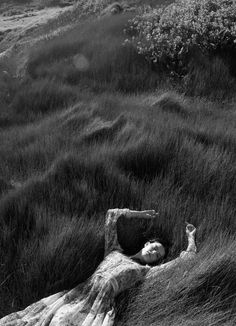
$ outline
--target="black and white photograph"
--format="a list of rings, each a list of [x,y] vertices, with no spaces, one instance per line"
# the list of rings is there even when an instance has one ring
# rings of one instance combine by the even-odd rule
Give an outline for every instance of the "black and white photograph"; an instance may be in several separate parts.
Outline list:
[[[0,326],[236,326],[236,0],[0,0]]]

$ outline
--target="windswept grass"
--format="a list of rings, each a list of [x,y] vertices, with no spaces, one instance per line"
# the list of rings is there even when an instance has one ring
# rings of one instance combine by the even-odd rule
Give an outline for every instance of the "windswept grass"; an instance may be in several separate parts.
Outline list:
[[[234,275],[235,263],[235,186],[236,179],[235,160],[235,124],[233,119],[234,111],[228,106],[223,112],[220,104],[182,98],[171,92],[156,97],[152,94],[143,96],[100,95],[48,116],[27,126],[1,131],[0,161],[2,181],[12,186],[3,188],[0,204],[1,224],[1,265],[2,315],[17,310],[42,297],[66,288],[70,288],[83,281],[92,273],[102,258],[104,245],[103,228],[105,211],[112,207],[127,207],[137,209],[151,208],[160,211],[160,217],[150,225],[145,221],[120,221],[118,226],[120,242],[128,254],[136,252],[147,238],[164,233],[172,243],[169,259],[176,257],[185,246],[184,221],[192,222],[198,227],[198,244],[200,252],[195,262],[190,265],[183,265],[180,270],[150,280],[137,289],[133,289],[118,299],[119,311],[117,318],[117,325],[151,324],[170,325],[207,325],[211,322],[217,325],[233,325],[235,314],[233,303],[235,299]]]
[[[152,279],[140,286],[137,295],[137,290],[130,291],[129,296],[131,302],[125,314],[120,310],[121,321],[117,324],[122,325],[206,325],[233,325],[235,322],[235,285],[230,275],[235,272],[235,239],[228,238],[228,234],[225,234],[229,241],[221,239],[216,245],[211,237],[205,244],[204,249],[199,255],[197,260],[193,264],[184,263],[179,269],[162,274],[157,278]],[[125,298],[120,297],[120,302],[125,302]],[[139,310],[139,314],[135,313]]]
[[[109,17],[104,17],[89,23],[81,24],[63,35],[62,37],[39,44],[33,51],[30,56],[27,69],[29,75],[34,79],[43,78],[55,78],[71,85],[80,85],[84,88],[89,88],[96,91],[113,90],[130,92],[132,91],[152,89],[160,82],[160,77],[154,70],[152,73],[150,65],[142,56],[138,55],[134,47],[129,45],[123,46],[124,36],[123,30],[129,20],[134,14],[128,13],[126,14]]]
[[[136,253],[148,238],[160,235],[166,236],[172,244],[168,260],[175,258],[186,247],[185,220],[197,226],[197,243],[199,251],[196,260],[191,263],[185,263],[177,269],[148,280],[143,284],[119,296],[116,325],[144,325],[203,326],[215,325],[234,326],[236,321],[235,301],[236,241],[235,199],[236,193],[236,135],[234,90],[235,80],[225,63],[220,58],[200,59],[183,81],[167,79],[165,74],[136,53],[134,47],[122,45],[124,38],[123,30],[133,13],[103,17],[85,22],[59,37],[41,43],[30,53],[26,76],[21,81],[10,73],[1,79],[0,140],[0,286],[1,316],[20,309],[41,298],[58,291],[71,288],[88,279],[104,256],[104,215],[109,208],[154,209],[160,213],[157,219],[151,222],[121,219],[118,224],[119,241],[127,254]]]
[[[18,89],[17,93],[12,102],[12,107],[16,114],[23,116],[28,115],[44,114],[49,112],[53,112],[54,110],[58,110],[71,104],[78,98],[78,96],[75,91],[71,88],[64,85],[59,82],[45,80],[39,80],[33,83],[27,82],[24,84],[22,84],[20,89]]]

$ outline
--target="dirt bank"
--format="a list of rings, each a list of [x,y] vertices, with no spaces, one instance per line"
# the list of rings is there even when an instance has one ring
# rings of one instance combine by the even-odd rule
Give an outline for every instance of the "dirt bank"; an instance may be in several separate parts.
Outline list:
[[[46,37],[50,37],[54,34],[58,34],[65,29],[70,27],[65,25],[67,24],[60,23],[60,17],[67,12],[69,13],[73,8],[72,4],[64,7],[54,7],[44,8],[34,5],[15,5],[13,3],[0,5],[0,70],[5,69],[9,70],[15,74],[19,74],[23,67],[26,60],[27,60],[26,56],[29,48],[37,42]]]

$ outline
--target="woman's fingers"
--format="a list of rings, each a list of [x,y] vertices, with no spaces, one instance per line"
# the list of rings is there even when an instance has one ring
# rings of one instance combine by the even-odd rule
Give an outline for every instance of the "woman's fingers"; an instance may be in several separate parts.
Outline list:
[[[145,214],[147,218],[154,218],[158,215],[160,214],[154,210],[148,210],[150,211],[146,211]]]
[[[155,212],[155,210],[145,210],[143,211],[142,212],[142,213],[147,214],[154,214]]]

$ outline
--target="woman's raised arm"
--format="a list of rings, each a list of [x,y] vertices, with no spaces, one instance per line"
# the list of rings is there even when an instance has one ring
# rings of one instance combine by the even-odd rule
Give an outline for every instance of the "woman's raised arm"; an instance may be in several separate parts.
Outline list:
[[[196,232],[196,228],[191,224],[187,224],[186,229],[186,233],[188,240],[188,246],[186,250],[187,251],[182,251],[179,257],[167,263],[157,266],[150,268],[146,276],[147,278],[156,276],[160,273],[166,270],[169,270],[176,267],[184,260],[189,260],[193,259],[196,255],[197,249],[195,241]]]
[[[124,216],[126,218],[142,218],[147,219],[154,218],[158,215],[157,214],[154,210],[150,210],[138,211],[127,209],[128,208],[121,209],[115,208],[117,209],[109,209],[107,212],[105,220],[105,256],[114,250],[118,250],[122,251],[122,250],[119,244],[117,236],[117,222],[120,216]]]
[[[180,255],[180,259],[181,258],[185,260],[188,260],[194,258],[196,254],[197,250],[196,243],[195,244],[196,228],[191,224],[187,224],[186,229],[186,233],[188,240],[188,246],[186,250],[187,251],[182,251]]]
[[[121,248],[118,241],[117,234],[117,222],[120,216],[122,215],[126,215],[126,214],[128,210],[126,209],[120,210],[122,209],[115,208],[117,209],[109,209],[106,214],[105,221],[105,252],[104,256],[107,256],[111,251],[116,250],[121,250]]]

